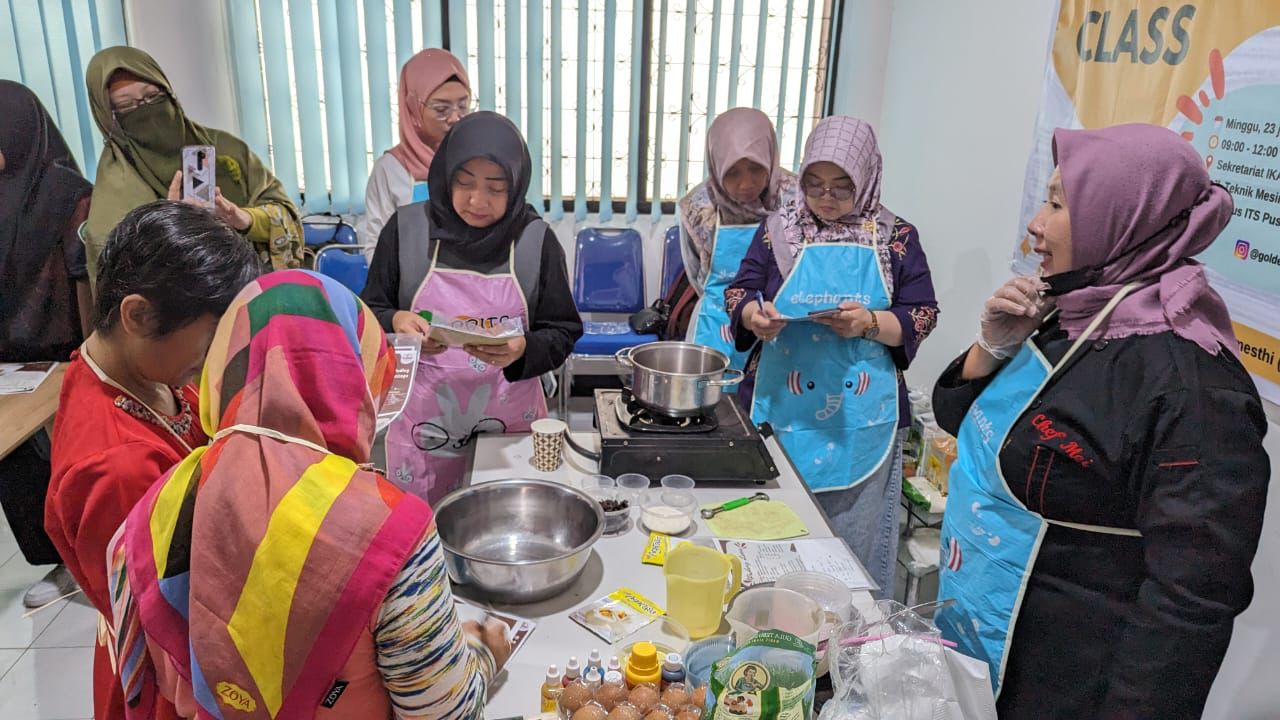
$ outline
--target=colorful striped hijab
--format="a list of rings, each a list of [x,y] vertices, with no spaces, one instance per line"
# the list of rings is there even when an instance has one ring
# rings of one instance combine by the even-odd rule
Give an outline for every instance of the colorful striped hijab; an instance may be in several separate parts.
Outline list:
[[[377,407],[390,383],[396,361],[374,316],[351,292],[326,277],[298,270],[267,274],[241,292],[222,319],[208,356],[201,384],[201,420],[213,444],[196,450],[151,489],[129,516],[116,546],[108,550],[113,566],[125,565],[112,584],[118,658],[130,718],[151,717],[157,692],[156,677],[145,639],[162,649],[180,675],[189,682],[202,717],[310,717],[324,699],[408,555],[433,522],[429,507],[357,465],[369,458]]]

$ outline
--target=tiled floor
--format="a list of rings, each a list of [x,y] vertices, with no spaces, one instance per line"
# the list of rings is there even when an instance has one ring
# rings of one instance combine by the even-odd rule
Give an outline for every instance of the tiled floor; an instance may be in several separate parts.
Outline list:
[[[96,621],[96,613],[81,596],[57,602],[27,618],[21,599],[28,587],[48,571],[49,566],[33,567],[25,562],[4,519],[0,515],[0,718],[7,720],[86,720],[92,717],[91,672]]]

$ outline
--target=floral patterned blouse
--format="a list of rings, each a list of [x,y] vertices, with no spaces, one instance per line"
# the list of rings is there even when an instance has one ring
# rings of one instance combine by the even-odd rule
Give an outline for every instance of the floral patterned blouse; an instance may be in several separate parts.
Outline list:
[[[892,304],[889,309],[899,320],[903,333],[903,346],[888,348],[899,373],[900,427],[906,427],[910,422],[910,408],[902,372],[910,366],[921,344],[936,327],[939,310],[928,264],[916,227],[898,217],[888,244],[889,267],[892,274]],[[755,346],[748,360],[747,375],[739,390],[739,398],[748,408],[754,389],[754,375],[760,348],[753,333],[741,325],[742,300],[761,292],[766,300],[772,301],[784,280],[776,261],[765,223],[761,223],[733,282],[725,292],[726,304],[731,314],[731,324],[735,330],[736,345],[741,351]]]

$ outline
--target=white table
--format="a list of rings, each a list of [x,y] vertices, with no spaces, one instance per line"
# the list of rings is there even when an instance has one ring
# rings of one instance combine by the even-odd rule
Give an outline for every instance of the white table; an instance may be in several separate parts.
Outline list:
[[[485,713],[486,718],[534,717],[538,715],[540,690],[548,664],[556,664],[561,669],[572,654],[583,660],[590,650],[598,647],[605,658],[620,653],[567,617],[571,611],[620,587],[630,587],[660,604],[665,604],[665,582],[661,568],[639,562],[648,536],[642,529],[634,527],[619,536],[601,538],[584,573],[570,589],[560,596],[537,604],[494,608],[538,621],[538,628],[498,678]],[[597,473],[597,464],[566,449],[566,460],[556,472],[541,473],[531,465],[532,443],[529,435],[479,435],[468,474],[472,484],[510,478],[537,478],[578,485],[582,477]],[[701,504],[727,501],[763,490],[774,500],[788,503],[810,529],[810,538],[833,538],[832,531],[807,488],[801,482],[772,437],[766,442],[781,474],[777,479],[763,486],[752,483],[698,487],[695,491]],[[574,433],[573,438],[584,447],[598,450],[599,436],[593,433]],[[854,592],[854,606],[864,613],[874,605],[869,592]],[[693,536],[712,536],[701,518]]]

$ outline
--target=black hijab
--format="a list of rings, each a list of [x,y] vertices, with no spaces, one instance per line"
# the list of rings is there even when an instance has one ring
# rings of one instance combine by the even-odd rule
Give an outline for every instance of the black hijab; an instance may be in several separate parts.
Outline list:
[[[92,184],[83,177],[64,139],[36,95],[29,88],[12,81],[0,80],[0,150],[5,156],[5,168],[0,173],[0,354],[11,360],[38,358],[22,356],[38,355],[78,344],[80,329],[45,325],[55,320],[64,325],[66,320],[59,311],[68,311],[67,303],[74,305],[74,289],[67,276],[65,258],[52,256],[67,250],[62,244],[66,237],[68,223],[81,199],[92,192]],[[71,291],[70,297],[47,297],[54,287]],[[48,273],[61,273],[56,279]],[[28,347],[34,341],[40,348]]]
[[[531,161],[528,147],[516,126],[507,118],[496,113],[481,111],[466,116],[447,133],[437,149],[428,173],[429,209],[433,237],[448,247],[453,255],[471,264],[485,266],[501,259],[528,224],[540,218],[539,212],[525,201],[531,178]],[[460,217],[453,207],[451,188],[456,174],[466,162],[478,158],[488,159],[503,169],[508,185],[507,211],[498,222],[486,228],[473,228]]]

